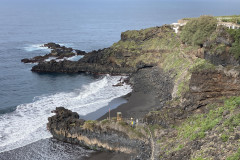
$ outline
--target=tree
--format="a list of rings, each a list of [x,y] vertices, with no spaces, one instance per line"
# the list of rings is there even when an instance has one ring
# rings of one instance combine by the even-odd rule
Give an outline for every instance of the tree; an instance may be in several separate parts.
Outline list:
[[[217,25],[217,19],[211,16],[200,16],[202,17],[192,19],[184,26],[180,35],[182,41],[185,43],[192,45],[201,45],[207,40],[208,36],[212,34],[216,29]]]

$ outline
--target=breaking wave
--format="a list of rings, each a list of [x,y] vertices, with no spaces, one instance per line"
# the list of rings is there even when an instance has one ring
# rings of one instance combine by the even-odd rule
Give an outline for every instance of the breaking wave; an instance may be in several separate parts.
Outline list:
[[[45,96],[35,97],[32,103],[23,104],[19,105],[15,111],[10,113],[5,114],[0,117],[0,152],[8,151],[14,149],[18,148],[37,141],[43,139],[51,137],[51,134],[47,131],[46,126],[48,117],[54,115],[50,112],[57,107],[62,106],[73,111],[77,112],[81,115],[86,115],[90,113],[94,112],[101,108],[106,106],[114,99],[127,94],[127,93],[131,92],[131,88],[129,85],[125,85],[118,87],[113,87],[113,85],[117,83],[120,78],[119,76],[106,76],[101,79],[96,80],[96,81],[82,87],[71,92],[66,93],[62,92],[51,95]]]

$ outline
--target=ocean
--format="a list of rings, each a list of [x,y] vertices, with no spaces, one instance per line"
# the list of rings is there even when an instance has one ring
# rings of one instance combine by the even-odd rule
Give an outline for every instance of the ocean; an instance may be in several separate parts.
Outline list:
[[[113,87],[121,77],[119,76],[97,76],[82,74],[36,73],[31,72],[31,67],[35,64],[25,64],[21,63],[21,59],[47,54],[51,50],[41,47],[44,43],[53,42],[80,50],[89,51],[105,48],[120,40],[121,32],[128,30],[139,29],[177,22],[177,20],[186,17],[197,17],[203,15],[211,15],[215,16],[240,14],[240,0],[67,0],[0,0],[0,159],[68,159],[65,157],[71,157],[71,159],[80,159],[91,152],[80,147],[77,149],[81,154],[74,152],[69,153],[65,148],[74,147],[68,144],[50,141],[51,134],[46,129],[47,118],[52,115],[51,111],[57,107],[62,106],[79,113],[81,118],[88,119],[96,119],[108,111],[109,106],[112,109],[127,101],[120,97],[132,91],[131,87],[127,85],[120,87]],[[25,146],[30,146],[31,150],[35,150],[29,158],[30,149]],[[10,151],[17,154],[7,154]],[[64,152],[57,152],[58,149]],[[55,148],[54,152],[51,148]]]

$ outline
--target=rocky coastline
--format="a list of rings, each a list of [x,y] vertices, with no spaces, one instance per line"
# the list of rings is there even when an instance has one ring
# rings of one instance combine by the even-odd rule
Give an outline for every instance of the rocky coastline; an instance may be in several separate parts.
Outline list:
[[[46,62],[41,62],[32,68],[32,72],[55,72],[78,73],[82,72],[96,74],[129,75],[128,83],[134,88],[128,99],[128,103],[124,104],[112,111],[115,116],[117,112],[122,112],[126,120],[121,121],[111,120],[106,120],[107,114],[103,116],[97,121],[86,121],[80,120],[77,114],[63,108],[57,108],[55,116],[49,118],[48,127],[54,138],[66,142],[83,145],[95,150],[106,150],[130,154],[136,159],[206,159],[225,159],[233,157],[240,157],[239,141],[240,127],[240,99],[240,83],[239,79],[240,73],[240,59],[234,47],[238,41],[232,31],[222,26],[218,26],[216,21],[213,17],[204,16],[192,20],[176,34],[172,25],[166,25],[159,27],[154,27],[137,31],[127,31],[122,33],[120,41],[105,49],[89,52],[81,60],[74,62],[65,60],[61,62],[54,61]],[[195,23],[199,23],[201,27],[195,33],[207,32],[197,39],[188,40],[189,30]],[[140,120],[139,126],[135,128],[131,127],[127,122],[130,117]]]
[[[48,59],[51,58],[61,59],[66,58],[72,57],[76,55],[84,55],[87,53],[84,51],[78,50],[70,48],[63,46],[60,45],[52,42],[48,42],[50,43],[47,43],[40,47],[48,47],[46,48],[51,49],[51,51],[50,53],[43,56],[38,56],[31,58],[25,58],[21,60],[21,62],[26,63],[38,63],[43,62]]]

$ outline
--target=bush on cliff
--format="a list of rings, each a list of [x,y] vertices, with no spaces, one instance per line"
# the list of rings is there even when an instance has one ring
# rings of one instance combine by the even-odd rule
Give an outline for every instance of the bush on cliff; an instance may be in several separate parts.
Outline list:
[[[234,42],[232,45],[232,47],[230,49],[230,53],[234,55],[235,57],[235,58],[239,59],[240,55],[240,29],[229,29],[228,31],[232,38],[233,38]]]
[[[193,45],[201,45],[207,40],[208,36],[212,34],[216,29],[217,25],[217,21],[214,17],[208,16],[200,16],[202,17],[191,19],[183,28],[181,34],[181,40],[185,43]]]

